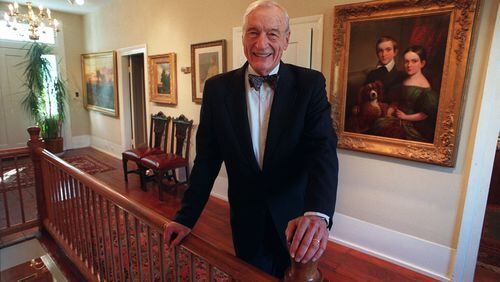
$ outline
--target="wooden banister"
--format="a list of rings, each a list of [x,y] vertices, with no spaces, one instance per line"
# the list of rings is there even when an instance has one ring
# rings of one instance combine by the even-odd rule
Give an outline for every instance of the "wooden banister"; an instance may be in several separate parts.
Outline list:
[[[0,212],[4,216],[4,220],[0,226],[0,238],[10,234],[18,233],[37,226],[39,222],[37,214],[33,213],[29,206],[35,203],[31,203],[26,191],[33,188],[30,182],[26,182],[26,176],[33,172],[33,166],[30,165],[31,161],[27,158],[30,154],[30,149],[27,147],[3,149],[0,150],[0,197],[2,202],[2,206]]]
[[[0,158],[4,159],[11,158],[17,156],[28,156],[30,152],[30,149],[27,147],[19,147],[21,148],[16,148],[0,150]]]
[[[37,206],[39,228],[43,228],[43,221],[47,216],[45,205],[45,198],[43,190],[43,177],[41,168],[40,157],[34,153],[36,149],[43,150],[45,147],[44,141],[40,136],[40,128],[36,127],[27,128],[30,138],[27,145],[30,150],[30,155],[33,162],[34,169],[35,183],[35,190]]]
[[[126,197],[104,183],[68,164],[43,148],[36,138],[35,130],[30,147],[35,162],[39,162],[39,171],[40,177],[36,179],[41,188],[44,199],[43,225],[59,245],[63,248],[67,255],[87,279],[97,281],[127,280],[196,281],[278,281],[274,278],[230,254],[215,247],[193,234],[187,237],[180,246],[166,250],[163,240],[163,227],[169,220],[153,210],[132,199]]]

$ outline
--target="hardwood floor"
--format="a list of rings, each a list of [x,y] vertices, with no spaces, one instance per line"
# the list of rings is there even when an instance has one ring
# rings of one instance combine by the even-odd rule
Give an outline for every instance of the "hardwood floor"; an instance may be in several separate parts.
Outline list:
[[[325,278],[331,281],[436,281],[426,276],[399,266],[329,241],[327,249],[320,261],[320,268]],[[66,151],[65,156],[88,154],[115,168],[114,170],[96,174],[93,176],[123,194],[169,218],[173,216],[180,206],[184,188],[180,188],[174,191],[164,193],[164,202],[158,201],[158,193],[156,185],[152,182],[147,184],[148,192],[140,190],[138,176],[134,174],[129,174],[129,182],[125,183],[123,176],[121,161],[113,157],[91,148],[85,148]],[[211,197],[193,231],[197,235],[216,247],[234,254],[229,223],[229,211],[227,202],[214,197]],[[129,167],[133,166],[129,161]]]

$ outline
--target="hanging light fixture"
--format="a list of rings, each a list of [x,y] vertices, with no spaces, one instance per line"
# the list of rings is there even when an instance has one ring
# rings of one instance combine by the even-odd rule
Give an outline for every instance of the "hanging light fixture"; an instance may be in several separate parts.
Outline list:
[[[18,30],[18,23],[24,23],[29,25],[29,38],[32,40],[39,40],[40,36],[40,31],[44,33],[45,31],[45,27],[51,27],[54,29],[55,33],[59,32],[59,24],[58,19],[52,18],[50,9],[44,9],[44,7],[40,5],[38,9],[38,13],[34,12],[31,2],[25,2],[28,9],[27,13],[21,13],[19,10],[19,5],[16,1],[12,3],[8,4],[9,12],[5,12],[4,17],[5,21],[7,22],[7,26],[14,30]]]

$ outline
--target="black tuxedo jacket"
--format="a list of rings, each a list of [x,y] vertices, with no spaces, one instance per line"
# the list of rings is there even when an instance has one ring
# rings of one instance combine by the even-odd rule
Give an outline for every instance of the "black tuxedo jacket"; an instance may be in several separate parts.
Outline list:
[[[322,73],[281,62],[279,70],[279,77],[274,95],[270,117],[262,171],[254,156],[248,119],[245,86],[245,71],[248,63],[239,69],[213,77],[206,81],[196,141],[196,156],[189,183],[189,187],[185,193],[181,207],[173,220],[192,228],[203,210],[223,161],[228,173],[228,194],[233,238],[236,254],[241,257],[250,257],[265,236],[265,217],[270,214],[281,240],[285,243],[285,230],[288,222],[307,211],[320,212],[330,216],[330,226],[335,205],[337,185],[338,165],[336,150],[337,139],[333,129],[330,114],[330,106],[327,100],[325,88],[325,80]]]
[[[365,84],[370,83],[376,81],[381,81],[384,86],[384,90],[387,91],[394,86],[402,82],[406,76],[404,72],[396,70],[398,69],[394,66],[389,73],[386,68],[378,68],[370,71],[366,77]]]

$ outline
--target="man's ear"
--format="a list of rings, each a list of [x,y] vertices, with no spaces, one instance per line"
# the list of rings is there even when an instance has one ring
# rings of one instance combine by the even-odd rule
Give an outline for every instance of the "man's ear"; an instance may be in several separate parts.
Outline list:
[[[285,47],[284,45],[283,50],[286,50],[288,46],[290,37],[290,31],[287,31],[285,37]]]

